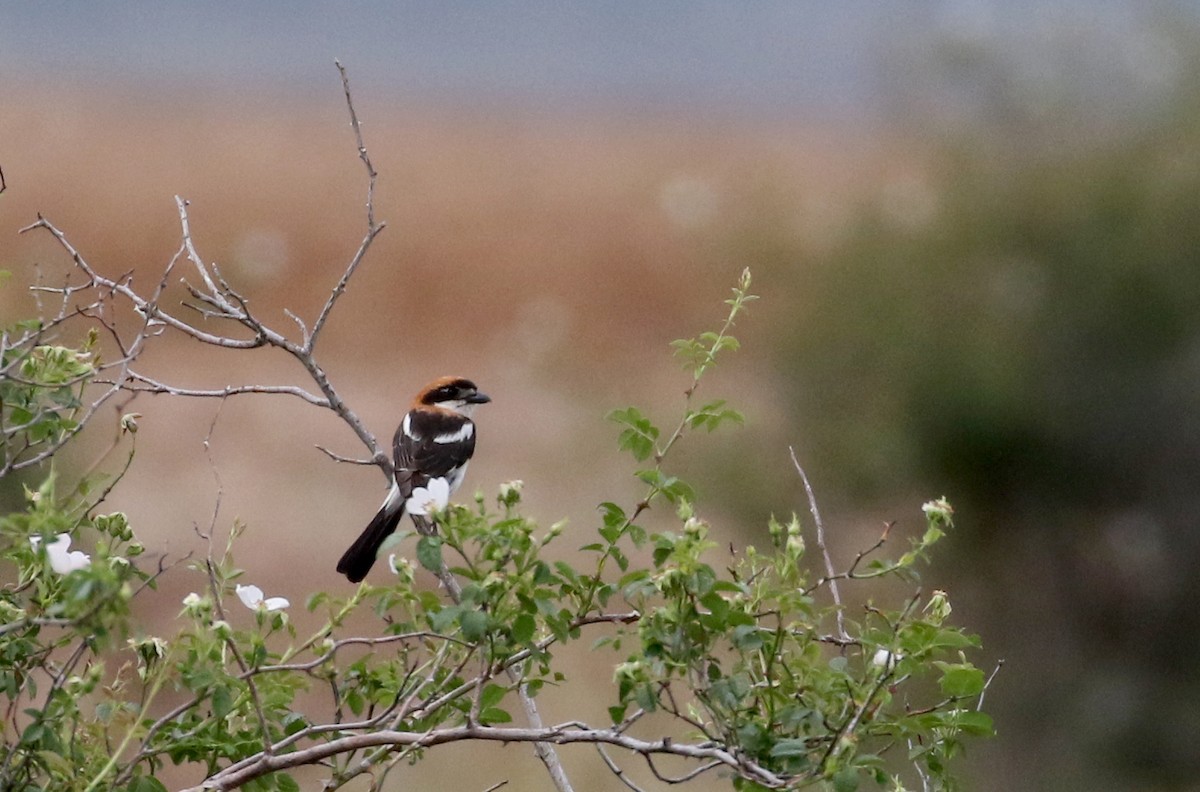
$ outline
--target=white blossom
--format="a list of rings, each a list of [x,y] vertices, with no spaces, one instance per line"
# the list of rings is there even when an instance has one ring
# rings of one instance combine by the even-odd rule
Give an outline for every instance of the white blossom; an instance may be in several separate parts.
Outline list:
[[[930,520],[950,524],[954,511],[952,507],[945,497],[927,502],[922,506],[922,510]]]
[[[71,537],[66,533],[59,533],[53,542],[47,543],[46,550],[52,570],[60,575],[65,575],[73,571],[85,568],[90,565],[90,556],[82,551],[70,551]],[[29,540],[35,550],[39,547],[42,537],[33,535]]]
[[[415,487],[406,503],[406,510],[411,514],[423,516],[444,509],[449,502],[449,484],[445,478],[432,478],[424,487]]]
[[[248,608],[253,610],[262,608],[268,611],[274,611],[289,607],[290,603],[286,598],[280,597],[264,598],[264,594],[261,588],[255,585],[244,585],[238,584],[235,588],[235,592],[243,604]]]

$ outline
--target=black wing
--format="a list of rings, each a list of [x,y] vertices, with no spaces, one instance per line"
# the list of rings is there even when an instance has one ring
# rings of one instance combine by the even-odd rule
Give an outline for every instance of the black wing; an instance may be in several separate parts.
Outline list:
[[[454,414],[445,415],[432,411],[413,411],[397,430],[394,439],[395,477],[402,494],[407,498],[415,487],[425,486],[430,479],[451,476],[472,457],[475,446],[474,425],[468,418]]]

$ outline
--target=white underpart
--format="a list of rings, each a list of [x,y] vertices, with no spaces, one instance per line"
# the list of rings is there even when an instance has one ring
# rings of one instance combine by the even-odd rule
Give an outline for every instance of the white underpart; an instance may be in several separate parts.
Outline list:
[[[433,438],[434,442],[440,444],[446,444],[459,442],[467,440],[473,436],[473,423],[467,422],[457,431],[445,434],[438,435]]]

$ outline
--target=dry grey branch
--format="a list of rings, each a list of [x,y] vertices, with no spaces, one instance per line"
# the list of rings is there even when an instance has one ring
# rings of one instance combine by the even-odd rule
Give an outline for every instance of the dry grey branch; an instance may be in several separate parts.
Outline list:
[[[815,525],[817,545],[822,554],[826,572],[825,579],[828,583],[836,608],[835,615],[839,639],[850,640],[845,628],[844,609],[837,582],[837,578],[825,539],[824,526],[810,482],[798,460],[793,447],[789,446],[789,453],[794,466],[803,483]]]
[[[344,737],[285,754],[260,755],[251,761],[230,767],[211,776],[199,785],[189,788],[184,792],[203,792],[207,790],[231,790],[270,773],[316,763],[349,751],[382,746],[397,748],[412,746],[427,748],[464,741],[541,742],[555,745],[586,744],[615,746],[643,756],[667,755],[702,761],[731,769],[741,776],[773,790],[786,786],[786,779],[737,754],[715,746],[678,742],[665,738],[651,741],[638,739],[609,729],[594,729],[582,724],[572,723],[553,727],[525,728],[468,725],[422,732],[383,730]]]
[[[311,353],[315,345],[317,336],[324,325],[337,300],[346,289],[349,281],[364,258],[375,237],[385,229],[386,223],[376,223],[374,211],[374,197],[377,175],[363,140],[361,125],[354,107],[347,73],[340,61],[334,61],[340,75],[352,127],[355,134],[359,155],[366,169],[368,177],[368,184],[366,205],[367,221],[367,230],[358,248],[338,283],[333,290],[320,312],[313,326],[312,332],[305,337],[304,348],[306,352]]]

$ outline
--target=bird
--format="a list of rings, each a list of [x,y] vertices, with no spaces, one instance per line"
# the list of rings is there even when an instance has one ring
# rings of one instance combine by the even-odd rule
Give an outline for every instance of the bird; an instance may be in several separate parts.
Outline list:
[[[470,379],[454,376],[443,376],[432,381],[419,391],[396,431],[393,442],[394,471],[391,489],[378,511],[363,532],[338,561],[337,570],[355,584],[364,579],[376,560],[376,556],[382,544],[396,529],[415,490],[428,487],[433,480],[444,479],[450,495],[461,485],[476,444],[475,425],[471,417],[475,408],[491,401]],[[419,530],[429,532],[429,524],[412,514]]]

